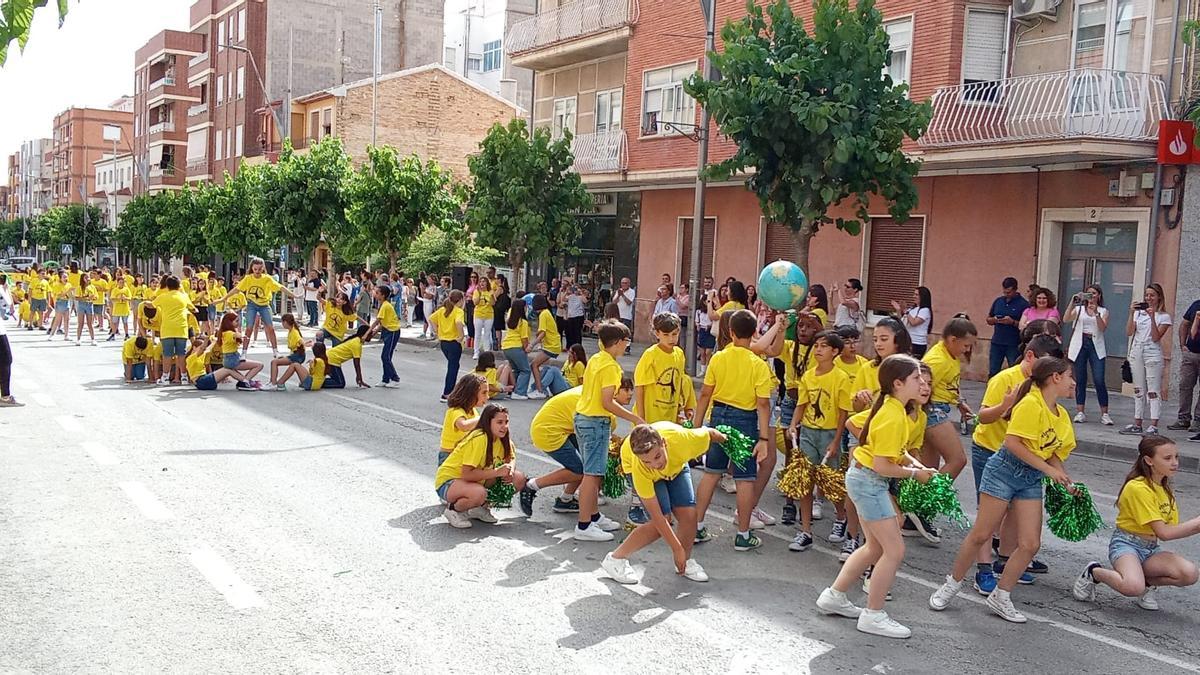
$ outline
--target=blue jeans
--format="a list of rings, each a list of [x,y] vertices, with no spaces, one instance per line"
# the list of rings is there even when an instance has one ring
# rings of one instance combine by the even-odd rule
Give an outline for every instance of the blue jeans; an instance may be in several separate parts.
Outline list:
[[[527,353],[520,347],[504,349],[503,352],[512,369],[516,378],[514,395],[525,396],[528,392],[529,383],[531,376],[531,369]]]
[[[249,301],[246,308],[248,326],[252,328],[256,317],[260,318],[264,328],[273,326],[272,311],[270,305],[259,305]]]
[[[1005,361],[1011,366],[1015,365],[1020,362],[1021,358],[1019,345],[1004,345],[991,342],[989,350],[989,379],[1003,370]]]
[[[694,490],[692,482],[691,470],[686,466],[673,478],[655,481],[653,485],[656,498],[664,515],[669,514],[676,508],[694,507],[696,505]]]
[[[609,443],[613,428],[611,419],[606,416],[588,416],[576,412],[574,419],[575,434],[583,463],[583,471],[586,476],[602,476],[606,474]]]
[[[727,425],[741,432],[749,438],[757,440],[759,435],[757,410],[745,410],[722,403],[715,403],[712,408],[710,425],[714,428],[719,425]],[[729,467],[730,460],[724,449],[717,442],[712,442],[706,455],[705,464],[705,472],[721,474]],[[734,480],[754,480],[757,476],[757,461],[752,457],[745,461],[745,466],[733,465],[732,472]]]
[[[308,322],[307,326],[312,327],[318,326],[318,319],[319,309],[318,302],[314,300],[305,300],[306,313],[308,314]]]
[[[447,361],[447,370],[445,378],[443,396],[448,396],[452,390],[457,380],[463,348],[461,343],[455,340],[449,341],[443,340],[439,342],[440,349]]]
[[[393,382],[399,382],[398,374],[392,361],[394,352],[399,339],[400,331],[390,331],[383,328],[381,332],[383,344],[381,355],[383,371],[383,376],[382,380],[384,383]]]
[[[343,389],[347,386],[342,367],[329,364],[327,376],[322,386],[323,389]]]
[[[543,366],[541,369],[541,377],[543,386],[543,390],[551,396],[561,393],[570,389],[571,387],[562,374],[559,368],[551,366]]]
[[[1087,375],[1090,368],[1093,384],[1095,386],[1098,403],[1101,408],[1106,408],[1109,404],[1108,391],[1105,382],[1105,362],[1097,354],[1092,336],[1084,335],[1082,339],[1082,345],[1073,365],[1073,372],[1076,383],[1075,397],[1077,406],[1082,406],[1086,403]]]

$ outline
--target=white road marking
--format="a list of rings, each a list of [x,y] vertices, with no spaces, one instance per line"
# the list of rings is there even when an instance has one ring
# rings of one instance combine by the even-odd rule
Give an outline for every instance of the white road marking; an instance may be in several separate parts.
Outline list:
[[[1200,665],[1146,649],[1130,643],[1022,610],[1023,614],[1030,620],[1046,624],[1081,637],[1189,671],[1200,673]],[[350,402],[372,408],[427,425],[440,430],[442,425],[438,423],[339,394],[332,395]],[[942,583],[930,581],[899,570],[896,576],[934,591],[940,587]],[[555,467],[559,466],[543,453],[538,453],[517,449],[520,455]],[[810,549],[836,559],[841,552],[823,546],[815,545]],[[959,598],[985,607],[985,598],[960,593]],[[757,531],[781,540],[790,542],[792,538],[769,529]],[[729,523],[735,522],[732,517],[710,510],[707,516]],[[1103,498],[1108,495],[1097,495]]]
[[[48,394],[40,392],[30,394],[32,399],[41,406],[49,408],[58,407],[53,397]]]
[[[418,361],[413,359],[401,358],[397,358],[394,360],[411,365],[422,366],[426,365],[426,362]]]
[[[104,465],[116,465],[119,461],[110,451],[101,444],[96,442],[89,441],[81,444],[81,446],[84,450],[97,464]]]
[[[161,521],[172,519],[173,515],[150,491],[145,485],[139,482],[123,482],[119,485],[129,498],[148,520]]]
[[[226,561],[218,554],[206,546],[204,546],[190,552],[189,560],[213,587],[222,594],[228,603],[235,609],[245,609],[265,606],[264,602],[254,589],[243,581]]]
[[[79,421],[74,416],[68,415],[61,415],[56,418],[57,423],[66,431],[72,433],[78,433],[83,431],[83,427]]]

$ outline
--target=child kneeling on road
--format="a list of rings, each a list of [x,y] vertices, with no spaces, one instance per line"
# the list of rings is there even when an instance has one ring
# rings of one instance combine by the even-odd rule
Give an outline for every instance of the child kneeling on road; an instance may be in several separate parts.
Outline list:
[[[471,519],[487,523],[497,523],[496,519],[486,504],[488,487],[498,480],[512,484],[517,491],[525,489],[526,477],[515,469],[515,451],[509,435],[509,414],[505,407],[495,404],[488,404],[481,413],[477,427],[460,442],[438,469],[435,478],[436,493],[448,505],[443,515],[452,527],[461,529],[472,527]]]

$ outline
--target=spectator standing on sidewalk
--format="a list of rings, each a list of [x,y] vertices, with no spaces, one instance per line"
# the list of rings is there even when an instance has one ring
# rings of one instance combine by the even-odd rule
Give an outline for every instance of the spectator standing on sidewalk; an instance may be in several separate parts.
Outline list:
[[[672,295],[670,295],[668,287],[664,285],[657,288],[657,297],[652,317],[660,314],[667,313],[679,314],[678,304]]]
[[[587,312],[586,301],[583,291],[578,284],[573,284],[566,298],[566,327],[565,331],[568,347],[577,344],[582,344],[584,326]]]
[[[835,305],[833,328],[853,327],[861,333],[865,325],[865,318],[859,300],[860,295],[863,288],[861,281],[856,278],[849,278],[840,287],[836,284],[831,285],[832,295],[831,300]]]
[[[1172,317],[1162,310],[1165,304],[1164,293],[1160,283],[1151,283],[1145,288],[1143,299],[1132,303],[1130,315],[1126,327],[1126,333],[1131,338],[1128,358],[1133,376],[1135,407],[1133,423],[1124,427],[1119,433],[1129,435],[1158,435],[1161,412],[1162,376],[1164,365],[1164,355],[1160,340],[1170,332]],[[1150,425],[1143,429],[1142,423],[1146,412],[1149,413]]]
[[[1087,379],[1089,367],[1102,415],[1101,423],[1110,427],[1114,423],[1108,413],[1108,394],[1105,378],[1105,367],[1106,349],[1104,336],[1110,312],[1104,307],[1102,288],[1093,284],[1074,296],[1072,305],[1063,321],[1076,323],[1068,351],[1068,357],[1074,364],[1074,378],[1076,382],[1076,401],[1077,413],[1073,419],[1077,423],[1086,422],[1085,408]]]
[[[1021,362],[1019,325],[1023,314],[1029,306],[1028,301],[1020,294],[1018,281],[1012,277],[1006,277],[1002,282],[1002,294],[995,299],[989,311],[986,321],[994,330],[989,349],[989,379],[997,374],[1005,367],[1011,367]],[[1107,398],[1105,394],[1102,407],[1107,411]]]
[[[629,329],[631,336],[633,333],[633,327],[634,311],[636,299],[636,289],[631,286],[631,282],[629,278],[623,277],[620,282],[620,286],[616,293],[615,302],[617,303],[620,321]],[[626,355],[630,353],[630,349],[627,344],[625,351]]]
[[[314,269],[309,272],[307,280],[304,287],[304,293],[305,309],[308,316],[308,327],[317,327],[319,324],[319,313],[320,295],[325,289],[325,282],[321,279],[317,270]]]
[[[1179,405],[1177,421],[1167,428],[1174,430],[1186,430],[1196,434],[1188,439],[1200,442],[1200,400],[1193,411],[1193,402],[1194,392],[1200,372],[1200,321],[1197,321],[1197,313],[1200,309],[1200,300],[1196,300],[1187,309],[1180,322],[1177,334],[1180,347],[1179,361],[1180,361]]]

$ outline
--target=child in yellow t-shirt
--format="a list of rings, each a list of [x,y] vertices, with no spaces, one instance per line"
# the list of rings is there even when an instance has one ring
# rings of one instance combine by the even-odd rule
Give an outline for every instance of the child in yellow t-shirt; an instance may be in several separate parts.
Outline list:
[[[512,376],[506,365],[502,370],[497,368],[495,352],[489,351],[480,352],[474,372],[477,375],[483,377],[487,384],[489,398],[494,398],[502,396],[511,392],[513,388],[509,381]]]
[[[134,336],[125,340],[122,349],[122,360],[124,368],[124,379],[127,384],[137,381],[145,381],[148,371],[154,370],[152,365],[153,359],[152,342],[151,338]]]
[[[447,505],[444,515],[448,524],[456,528],[469,528],[473,519],[490,524],[498,522],[486,504],[488,487],[497,481],[509,482],[517,491],[523,490],[526,484],[526,477],[515,468],[515,448],[510,439],[508,410],[496,404],[488,404],[480,415],[477,427],[461,440],[437,470],[434,483],[437,495]]]
[[[683,351],[678,347],[681,325],[679,317],[675,313],[665,312],[653,317],[652,326],[657,343],[647,348],[639,359],[634,371],[635,399],[634,412],[651,424],[662,421],[677,424],[689,418],[693,410],[684,409],[685,395],[683,380],[690,380],[685,371],[685,359]],[[627,518],[630,523],[639,526],[649,522],[649,516],[641,504],[635,503],[630,506]],[[632,480],[632,474],[626,471],[627,480]]]
[[[563,377],[569,388],[571,388],[582,385],[587,362],[586,352],[581,344],[573,344],[568,349],[567,360],[561,370]]]
[[[130,302],[133,294],[129,287],[122,284],[114,285],[110,293],[112,304],[112,317],[109,336],[107,341],[114,341],[119,332],[118,326],[122,327],[125,339],[129,337]]]
[[[438,467],[442,464],[460,441],[470,432],[475,429],[478,421],[478,411],[488,403],[489,393],[486,380],[474,372],[461,377],[447,398],[447,410],[444,416],[438,456]]]

